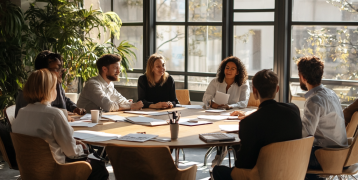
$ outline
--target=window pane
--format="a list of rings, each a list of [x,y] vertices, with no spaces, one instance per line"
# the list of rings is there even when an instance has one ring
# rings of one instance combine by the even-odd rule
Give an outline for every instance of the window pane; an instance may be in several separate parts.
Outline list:
[[[295,21],[358,21],[358,12],[357,14],[358,6],[358,0],[342,1],[338,1],[334,0],[334,2],[331,0],[294,0],[293,3],[293,9],[292,20]],[[342,5],[342,3],[347,3],[346,5]]]
[[[134,22],[143,22],[143,0],[113,0],[113,10],[118,14],[121,19],[123,23]]]
[[[135,53],[138,59],[132,58],[133,62],[131,65],[131,68],[138,69],[142,69],[143,67],[143,27],[141,26],[122,26],[121,29],[120,39],[118,41],[115,37],[114,40],[114,44],[117,46],[124,40],[128,41],[131,45],[132,44],[136,46],[136,49],[132,49]]]
[[[103,12],[106,12],[111,11],[111,0],[100,0],[99,3],[100,1],[100,6]]]
[[[234,0],[234,9],[274,9],[275,7],[275,0]]]
[[[321,58],[325,63],[323,79],[348,80],[358,80],[358,58],[357,60],[358,55],[357,51],[358,45],[357,43],[358,39],[358,26],[309,26],[293,26],[292,30],[291,51],[292,62],[291,63],[291,77],[298,77],[298,72],[297,67],[294,61],[303,56],[310,55],[315,55]]]
[[[188,52],[189,56],[188,61],[188,71],[195,72],[216,72],[219,65],[222,59],[222,26],[189,26]]]
[[[185,0],[160,0],[156,0],[156,20],[159,21],[166,21],[177,22],[181,22],[185,21]]]
[[[184,87],[185,76],[181,75],[171,75],[173,78],[175,82],[175,88],[178,89],[184,89],[185,85]]]
[[[358,97],[358,86],[354,86],[334,85],[323,85],[326,87],[333,90],[336,93],[340,100],[342,107],[345,107],[354,102]],[[291,102],[295,103],[301,110],[304,106],[305,101],[304,94],[308,91],[305,91],[301,90],[299,82],[291,82],[290,84],[290,88],[292,96],[292,98]]]
[[[163,55],[165,57],[167,70],[172,71],[183,71],[185,70],[184,66],[185,46],[185,40],[184,42],[185,34],[185,27],[183,26],[157,26],[156,45],[157,47],[156,52]]]
[[[259,12],[255,13],[235,13],[234,16],[234,21],[274,21],[274,12]]]
[[[221,22],[222,20],[222,11],[223,5],[222,0],[213,0],[209,1],[205,0],[189,0],[189,21],[194,22],[212,22],[216,21],[217,22]]]
[[[274,26],[234,26],[234,47],[233,54],[239,58],[245,65],[247,69],[249,75],[254,75],[258,71],[264,69],[272,69],[273,67],[274,51],[273,47],[274,47]]]
[[[122,72],[120,75],[119,81],[115,82],[115,81],[112,82],[116,85],[120,85],[131,86],[137,86],[138,82],[138,78],[142,75],[144,74],[140,73],[127,73],[127,80],[124,74]],[[128,72],[130,72],[129,70]],[[136,91],[135,93],[137,93]]]
[[[191,90],[206,91],[207,87],[209,84],[215,77],[206,77],[192,76],[188,76],[188,89]]]

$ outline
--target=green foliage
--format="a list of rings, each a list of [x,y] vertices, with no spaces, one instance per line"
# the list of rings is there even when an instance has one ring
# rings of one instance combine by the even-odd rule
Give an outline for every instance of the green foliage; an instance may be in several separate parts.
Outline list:
[[[118,49],[107,39],[103,44],[97,42],[99,39],[90,38],[90,34],[94,30],[98,32],[96,38],[102,38],[102,29],[105,34],[109,32],[109,38],[112,37],[119,39],[122,22],[116,13],[112,12],[108,12],[104,13],[100,10],[91,8],[88,10],[82,7],[82,0],[72,1],[50,0],[45,0],[49,3],[43,9],[36,6],[37,1],[31,4],[29,10],[25,12],[25,18],[28,22],[30,27],[25,36],[26,38],[25,48],[26,54],[26,64],[33,65],[36,55],[43,50],[49,50],[61,54],[64,59],[64,66],[66,70],[64,74],[64,85],[65,89],[68,84],[73,81],[75,77],[80,77],[85,81],[91,77],[96,76],[98,72],[94,62],[102,55],[109,53],[116,53],[124,55],[122,63],[122,68],[124,72],[129,68],[130,54],[127,53],[128,49],[123,49],[125,52],[121,52],[122,48]]]
[[[0,4],[0,110],[15,103],[15,98],[17,94],[17,90],[23,86],[23,82],[27,77],[25,70],[24,65],[21,60],[21,45],[22,41],[21,36],[22,29],[25,28],[24,23],[24,16],[19,7],[13,4],[8,1],[2,1]],[[2,117],[2,110],[0,113],[0,117]]]

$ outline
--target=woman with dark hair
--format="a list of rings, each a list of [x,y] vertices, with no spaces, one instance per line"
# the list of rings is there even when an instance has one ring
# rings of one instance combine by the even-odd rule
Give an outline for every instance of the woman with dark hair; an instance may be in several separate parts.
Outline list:
[[[165,64],[165,60],[163,56],[159,54],[154,54],[149,57],[145,74],[139,77],[138,84],[138,100],[142,101],[144,105],[144,108],[164,109],[173,108],[179,103],[176,97],[175,88],[175,84],[174,80],[166,71]]]
[[[216,109],[221,108],[229,109],[234,108],[243,108],[247,107],[248,102],[250,94],[249,84],[247,80],[248,75],[245,66],[240,59],[234,56],[230,56],[223,60],[217,72],[217,78],[212,80],[209,85],[203,97],[204,104],[210,104],[210,108],[211,107]],[[214,99],[217,91],[230,95],[227,104],[217,104]]]

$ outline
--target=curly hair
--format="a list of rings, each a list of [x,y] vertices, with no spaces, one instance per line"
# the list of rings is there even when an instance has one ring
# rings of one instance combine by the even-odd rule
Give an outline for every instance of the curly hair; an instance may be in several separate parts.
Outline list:
[[[225,68],[228,62],[233,62],[237,66],[237,70],[239,74],[235,76],[235,78],[234,82],[237,83],[238,86],[240,86],[245,83],[248,77],[247,71],[245,66],[240,59],[234,56],[229,56],[222,61],[218,69],[217,74],[218,81],[221,83],[224,81],[225,77]]]
[[[298,67],[298,71],[303,77],[303,78],[307,80],[307,84],[308,83],[312,85],[317,85],[321,84],[321,80],[323,75],[324,69],[324,63],[319,57],[315,56],[304,56],[306,57],[301,57],[296,63]]]

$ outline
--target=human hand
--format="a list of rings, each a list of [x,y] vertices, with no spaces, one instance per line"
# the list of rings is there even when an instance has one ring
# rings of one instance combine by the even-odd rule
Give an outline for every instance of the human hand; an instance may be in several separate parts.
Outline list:
[[[88,147],[86,144],[79,140],[76,140],[76,145],[81,145],[85,154],[89,154]]]
[[[82,115],[86,114],[86,110],[82,108],[75,108],[73,112],[79,114],[77,115]]]
[[[219,109],[221,106],[218,104],[214,102],[211,102],[210,106],[215,109]]]
[[[235,111],[231,113],[230,116],[238,116],[238,119],[241,120],[245,118],[246,117],[245,112],[241,111]]]
[[[220,108],[223,108],[227,110],[232,109],[232,107],[226,104],[225,105],[221,105]]]
[[[142,101],[138,101],[137,103],[132,103],[130,107],[131,110],[138,110],[142,109],[143,105],[144,106]]]
[[[67,118],[68,122],[74,122],[74,119],[72,117],[68,116]]]

